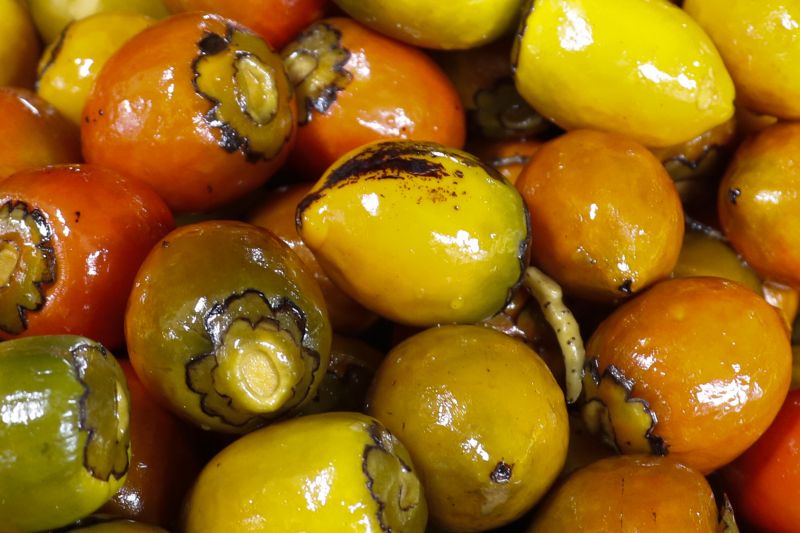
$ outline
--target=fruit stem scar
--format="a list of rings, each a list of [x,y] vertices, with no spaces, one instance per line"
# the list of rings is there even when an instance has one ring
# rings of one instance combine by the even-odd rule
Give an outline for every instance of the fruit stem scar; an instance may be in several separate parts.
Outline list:
[[[546,319],[555,332],[564,356],[566,371],[566,399],[568,403],[576,402],[581,393],[585,355],[584,345],[577,322],[572,313],[564,304],[561,287],[554,281],[537,268],[531,266],[527,268],[524,278],[524,284],[539,304]]]
[[[277,115],[279,105],[278,90],[274,80],[275,75],[272,69],[262,63],[254,54],[243,54],[235,60],[234,66],[235,72],[236,99],[242,112],[252,119],[256,124],[263,125],[268,123]]]
[[[218,392],[229,397],[240,408],[254,413],[276,411],[293,395],[294,389],[301,379],[303,371],[301,349],[287,332],[279,330],[274,323],[267,321],[261,322],[253,328],[247,320],[240,319],[233,322],[216,354],[218,365],[214,372],[215,381]]]
[[[0,244],[0,286],[7,286],[11,280],[12,275],[19,261],[20,253],[16,244],[10,241],[2,241]]]

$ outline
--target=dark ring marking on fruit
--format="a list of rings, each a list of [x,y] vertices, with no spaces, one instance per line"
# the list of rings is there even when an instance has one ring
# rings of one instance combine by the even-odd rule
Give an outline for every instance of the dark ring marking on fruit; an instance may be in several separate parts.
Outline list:
[[[60,33],[52,48],[43,67],[39,70],[35,81],[34,88],[38,93],[40,82],[44,75],[55,62],[57,59],[63,47],[67,32],[74,22],[74,21],[65,26]]]
[[[399,525],[403,522],[398,516],[411,511],[419,504],[421,493],[420,482],[409,465],[394,450],[399,444],[396,438],[385,428],[376,421],[366,429],[373,443],[365,446],[362,456],[362,471],[366,478],[366,486],[372,498],[377,504],[376,518],[382,531],[389,533],[393,531],[392,524]],[[398,479],[394,480],[392,475],[396,470]],[[376,475],[383,473],[383,477]]]
[[[312,120],[314,111],[324,114],[336,100],[338,92],[345,89],[352,81],[353,76],[345,67],[351,56],[350,51],[341,45],[341,32],[331,25],[324,23],[316,23],[302,33],[284,50],[282,54],[290,80],[296,91],[299,100],[304,103],[304,112],[300,113],[299,122],[302,126]]]
[[[584,420],[590,430],[594,433],[602,430],[609,443],[619,451],[626,453],[637,452],[663,456],[668,454],[668,447],[662,438],[654,433],[659,420],[646,400],[633,396],[634,381],[626,377],[621,369],[612,364],[607,366],[601,375],[599,369],[599,361],[597,357],[587,360],[585,378],[586,402],[583,408]],[[602,400],[599,396],[603,387],[607,388],[606,398]]]
[[[731,204],[736,205],[738,199],[741,195],[741,189],[739,188],[730,188],[728,191],[728,200],[729,200]]]
[[[255,163],[275,157],[291,137],[294,127],[294,121],[290,110],[288,77],[285,81],[287,95],[281,91],[279,77],[286,76],[278,57],[266,59],[255,52],[260,49],[265,57],[272,53],[267,44],[248,31],[227,23],[224,36],[207,30],[197,43],[198,53],[191,64],[194,91],[210,103],[212,107],[202,116],[206,123],[220,133],[219,146],[228,153],[241,152],[248,162]]]
[[[40,310],[46,304],[45,287],[56,279],[56,261],[51,242],[53,231],[45,215],[38,209],[32,209],[23,202],[9,200],[0,207],[0,329],[11,334],[17,334],[27,329],[27,312]]]
[[[94,343],[82,343],[71,348],[72,363],[76,376],[84,391],[79,401],[79,429],[88,434],[83,451],[83,466],[92,477],[105,482],[112,476],[117,480],[126,474],[129,466],[128,454],[130,443],[128,423],[129,415],[127,411],[129,406],[117,380],[109,377],[109,373],[113,371],[114,362],[109,360],[111,356],[102,345]]]
[[[240,293],[233,294],[210,308],[203,321],[205,333],[212,346],[210,351],[191,358],[185,365],[185,381],[188,388],[199,396],[200,408],[207,416],[218,418],[232,427],[243,428],[257,427],[303,402],[310,393],[320,368],[320,354],[307,346],[308,338],[308,325],[303,311],[293,302],[284,297],[271,302],[261,291],[248,289]],[[251,395],[253,403],[242,406],[243,400],[236,401],[226,390],[231,386],[238,395]],[[297,353],[289,354],[289,362],[276,356],[275,349],[287,348]],[[259,373],[248,380],[249,370]],[[244,381],[235,381],[240,374],[245,377]],[[235,346],[240,346],[242,351],[236,352]]]
[[[511,77],[497,79],[491,87],[479,89],[474,95],[475,109],[470,111],[471,125],[477,128],[479,134],[485,138],[494,139],[515,138],[540,135],[551,128],[551,123],[546,120],[525,101],[516,89]]]
[[[492,482],[498,484],[503,484],[507,483],[511,480],[512,476],[513,468],[514,464],[508,464],[501,460],[497,463],[492,471],[489,475]]]
[[[520,21],[517,29],[514,35],[511,53],[511,69],[512,75],[516,73],[522,40],[527,29],[528,18],[533,14],[535,0],[525,0],[524,4],[521,6],[520,15]]]

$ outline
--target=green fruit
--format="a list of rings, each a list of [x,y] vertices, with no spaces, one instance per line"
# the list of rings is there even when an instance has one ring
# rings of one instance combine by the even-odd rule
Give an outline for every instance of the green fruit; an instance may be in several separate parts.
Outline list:
[[[21,338],[0,343],[0,483],[0,513],[2,530],[16,532],[39,531],[66,525],[93,512],[109,499],[123,485],[127,473],[130,454],[128,426],[129,420],[129,397],[124,374],[113,356],[96,342],[78,336],[46,336]]]

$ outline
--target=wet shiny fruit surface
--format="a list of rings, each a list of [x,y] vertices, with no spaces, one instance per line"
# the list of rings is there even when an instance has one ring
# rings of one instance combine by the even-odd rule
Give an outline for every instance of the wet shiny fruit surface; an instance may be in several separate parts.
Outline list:
[[[343,157],[327,171],[298,206],[297,225],[300,235],[335,282],[364,306],[390,319],[410,325],[425,326],[443,322],[473,322],[489,316],[500,310],[521,278],[527,260],[530,232],[528,211],[515,188],[496,171],[469,154],[432,143],[387,141],[364,146]]]
[[[242,437],[211,460],[199,477],[187,501],[184,529],[187,533],[206,531],[227,531],[234,533],[256,530],[326,532],[334,525],[340,531],[390,531],[421,533],[425,530],[427,511],[423,490],[412,461],[403,445],[378,420],[356,413],[327,413],[281,422]]]

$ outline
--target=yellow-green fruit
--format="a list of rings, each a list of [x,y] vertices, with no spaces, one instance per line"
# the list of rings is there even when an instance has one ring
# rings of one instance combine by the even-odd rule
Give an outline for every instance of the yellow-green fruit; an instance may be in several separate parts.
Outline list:
[[[512,27],[517,18],[520,0],[453,0],[434,2],[423,0],[334,0],[336,4],[352,17],[373,29],[397,39],[417,46],[438,49],[463,49],[475,47],[489,42],[500,36]]]
[[[527,208],[514,186],[494,170],[467,153],[433,143],[401,141],[384,141],[362,147],[344,156],[327,171],[298,206],[297,223],[299,233],[333,281],[364,306],[394,321],[410,325],[425,326],[441,323],[473,323],[489,316],[503,308],[513,287],[519,283],[527,262],[530,239],[530,223]]]
[[[625,134],[648,146],[668,146],[685,142],[726,121],[733,115],[734,85],[714,45],[697,23],[677,6],[665,0],[529,0],[513,55],[517,88],[533,107],[565,129],[585,128],[600,129]]]
[[[162,0],[26,0],[36,26],[45,43],[49,43],[55,40],[66,26],[72,21],[81,19],[97,13],[113,11],[137,13],[160,19],[166,17],[169,13]]]
[[[362,414],[341,412],[306,416],[274,424],[244,436],[230,445],[211,460],[201,473],[188,499],[184,514],[184,533],[231,533],[265,531],[342,532],[368,532],[421,533],[425,529],[427,510],[422,488],[404,446],[377,421]]]
[[[75,123],[79,123],[85,101],[97,75],[109,57],[131,37],[152,24],[155,20],[145,15],[131,12],[106,12],[90,16],[69,24],[61,34],[59,38],[48,46],[39,63],[38,79],[36,84],[37,94],[52,104],[63,114]]]
[[[0,0],[0,35],[4,36],[0,44],[0,86],[14,86],[31,88],[35,79],[36,67],[36,62],[40,52],[40,45],[37,33],[29,14],[21,0]]]
[[[66,533],[169,533],[164,529],[157,526],[131,520],[110,518],[103,517],[96,520],[91,516],[86,522],[82,521],[73,528],[69,529]]]
[[[379,420],[406,445],[423,481],[432,523],[452,532],[485,531],[513,521],[527,511],[542,497],[561,471],[566,457],[569,427],[564,395],[543,360],[524,343],[488,327],[469,325],[451,325],[429,329],[406,340],[389,353],[375,376],[368,398],[367,412]]]
[[[685,0],[683,7],[705,30],[715,43],[736,85],[738,102],[751,110],[790,120],[800,119],[800,69],[796,68],[800,60],[800,3],[796,1],[773,0]]]
[[[0,479],[0,531],[13,533],[42,531],[67,525],[93,512],[109,499],[125,482],[130,456],[129,421],[129,399],[126,381],[122,370],[112,355],[96,342],[78,336],[44,336],[16,339],[0,343]]]

